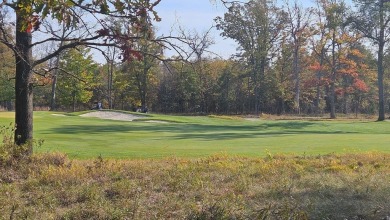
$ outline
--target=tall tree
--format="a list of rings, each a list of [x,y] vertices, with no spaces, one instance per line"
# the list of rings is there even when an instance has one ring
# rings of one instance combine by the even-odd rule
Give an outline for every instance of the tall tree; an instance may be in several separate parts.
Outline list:
[[[320,38],[316,42],[317,44],[313,48],[319,59],[316,65],[317,74],[320,80],[327,80],[326,88],[327,92],[327,99],[330,109],[330,118],[336,118],[336,87],[339,74],[339,70],[341,67],[341,58],[347,51],[350,44],[349,31],[346,26],[347,22],[347,9],[345,4],[343,1],[333,0],[318,0],[319,10],[318,8],[319,19],[316,26],[319,30],[316,32],[320,34]],[[325,17],[323,22],[321,16]],[[318,93],[317,91],[317,101],[318,99]],[[322,70],[327,70],[326,73]]]
[[[150,83],[150,80],[153,74],[153,70],[158,66],[158,60],[161,59],[162,53],[162,49],[161,45],[153,41],[155,38],[155,32],[150,24],[148,20],[150,18],[146,17],[141,17],[141,21],[138,26],[132,28],[125,31],[127,31],[138,38],[140,38],[138,42],[134,44],[134,48],[136,48],[139,53],[131,54],[132,60],[125,63],[123,70],[132,76],[136,85],[138,92],[138,96],[141,103],[141,107],[142,111],[147,111],[148,95]]]
[[[314,103],[314,110],[316,114],[320,113],[320,109],[322,97],[322,88],[323,74],[324,76],[323,69],[326,57],[326,53],[328,49],[327,40],[328,42],[328,37],[326,25],[326,11],[323,6],[322,1],[317,1],[317,8],[314,10],[315,14],[315,21],[313,27],[313,33],[311,37],[312,50],[318,61],[315,61],[315,65],[310,66],[315,69],[316,73],[316,78],[315,82],[316,86],[316,97]]]
[[[187,53],[195,73],[198,75],[198,80],[199,84],[200,94],[199,94],[201,99],[200,108],[202,112],[208,113],[210,109],[209,108],[209,102],[206,100],[210,100],[213,87],[208,73],[206,63],[207,65],[206,54],[210,52],[209,47],[214,44],[214,41],[210,35],[211,28],[202,34],[195,31],[186,33],[184,30],[181,30],[181,35],[184,40],[189,47],[189,51]]]
[[[341,54],[342,41],[339,36],[339,33],[343,34],[345,31],[343,30],[344,26],[343,22],[345,18],[345,6],[343,2],[331,1],[324,1],[324,7],[326,12],[325,17],[326,15],[328,34],[328,38],[330,41],[330,59],[328,59],[328,63],[330,66],[330,75],[329,79],[330,85],[328,97],[330,102],[330,118],[336,118],[336,111],[335,100],[336,96],[335,92],[336,80],[337,74],[340,67],[339,58]]]
[[[300,111],[301,75],[301,49],[305,44],[309,34],[308,28],[310,23],[310,19],[312,12],[311,8],[306,9],[299,5],[296,0],[291,7],[287,1],[287,11],[288,17],[287,28],[290,34],[292,40],[293,50],[293,60],[292,67],[294,77],[295,91],[295,95],[294,104],[295,110],[299,115]]]
[[[76,112],[77,103],[83,103],[85,104],[89,102],[93,94],[94,83],[93,81],[95,73],[97,69],[97,64],[94,63],[89,49],[81,48],[67,50],[63,54],[60,63],[58,88],[59,92],[59,100],[61,104],[67,106],[67,107],[72,106],[71,109]]]
[[[277,102],[277,114],[284,114],[287,108],[286,103],[293,99],[293,87],[291,82],[295,77],[292,64],[294,59],[293,52],[294,54],[294,45],[292,45],[288,33],[285,33],[281,40],[280,45],[280,49],[273,69],[274,71],[274,80],[276,85],[276,89],[274,92]],[[295,102],[293,107],[296,107]]]
[[[120,0],[112,2],[107,0],[91,1],[72,1],[18,0],[4,0],[0,6],[2,10],[8,10],[12,11],[16,18],[15,27],[15,43],[11,38],[9,33],[6,28],[7,23],[2,19],[3,23],[0,24],[0,41],[14,51],[16,66],[15,70],[16,74],[15,79],[15,121],[16,125],[15,136],[15,143],[19,145],[29,143],[33,137],[33,81],[32,79],[34,67],[48,60],[57,56],[63,50],[81,45],[88,45],[93,47],[109,45],[119,47],[123,52],[122,59],[127,60],[130,55],[136,53],[132,47],[137,38],[126,35],[119,35],[111,31],[105,24],[101,22],[101,18],[105,16],[121,17],[131,20],[133,25],[140,23],[140,17],[152,11],[156,20],[160,20],[154,11],[154,7],[161,1],[150,2],[149,0],[121,1]],[[42,40],[32,41],[34,31],[39,31],[42,21],[52,19],[69,27],[73,25],[84,25],[86,32],[82,32],[79,36],[71,36],[66,39],[62,39],[53,31],[47,33],[47,38]],[[62,40],[67,43],[58,47],[50,53],[42,57],[32,59],[32,50],[43,43],[55,42],[59,42]],[[91,16],[81,16],[76,12],[80,10]],[[26,153],[31,155],[32,151],[32,144]],[[86,21],[87,17],[89,19],[96,19],[96,22]],[[99,41],[99,39],[106,39],[106,41]]]
[[[241,55],[245,58],[247,64],[250,70],[251,78],[253,86],[254,102],[254,110],[257,115],[260,111],[260,99],[265,86],[264,82],[266,69],[273,55],[273,53],[276,48],[276,44],[284,27],[285,21],[285,14],[277,7],[267,0],[252,0],[244,4],[234,3],[229,7],[229,11],[225,13],[224,18],[220,17],[216,18],[217,25],[217,29],[222,30],[222,35],[234,39],[239,45],[242,51]]]
[[[357,10],[352,17],[354,25],[354,28],[362,33],[364,37],[368,38],[376,46],[377,56],[377,64],[378,86],[379,106],[378,117],[378,121],[382,121],[385,120],[385,109],[384,86],[384,64],[383,64],[386,46],[390,39],[390,1],[386,0],[354,0]]]

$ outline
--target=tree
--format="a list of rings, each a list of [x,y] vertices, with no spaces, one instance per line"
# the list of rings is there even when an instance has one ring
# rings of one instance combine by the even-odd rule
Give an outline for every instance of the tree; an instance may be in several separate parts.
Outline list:
[[[189,48],[189,52],[187,52],[187,60],[192,64],[193,70],[197,75],[198,79],[201,103],[200,104],[200,111],[207,113],[209,112],[210,108],[208,100],[211,100],[213,86],[212,85],[212,81],[210,78],[209,72],[207,69],[207,60],[205,54],[210,53],[209,47],[215,43],[210,34],[211,28],[203,33],[199,33],[195,31],[190,32],[186,33],[185,31],[181,29],[181,36],[188,46]]]
[[[339,34],[343,35],[345,32],[344,28],[345,12],[346,8],[344,3],[340,3],[336,1],[324,1],[324,6],[326,19],[327,23],[326,26],[328,30],[328,38],[330,41],[330,59],[327,60],[330,67],[330,75],[329,79],[330,85],[329,89],[330,91],[328,95],[330,103],[330,118],[336,118],[336,113],[335,100],[336,96],[335,93],[336,79],[338,71],[340,67],[339,59],[341,55],[341,48],[344,41],[340,38]]]
[[[308,27],[310,23],[309,17],[310,19],[312,12],[311,8],[308,10],[303,8],[302,6],[299,6],[296,0],[292,6],[290,6],[287,1],[287,9],[288,19],[287,28],[290,34],[292,40],[293,50],[293,66],[292,70],[293,70],[295,89],[295,93],[294,106],[297,113],[299,114],[300,112],[301,74],[301,55],[300,53],[302,48],[305,44],[309,34]]]
[[[229,7],[229,11],[225,13],[224,18],[220,17],[216,18],[217,25],[217,29],[222,30],[222,36],[228,37],[234,39],[239,45],[242,51],[241,56],[244,57],[249,69],[253,86],[254,102],[254,110],[257,115],[260,111],[261,96],[264,95],[264,89],[266,84],[264,82],[266,69],[272,59],[276,44],[284,27],[285,21],[285,14],[276,6],[265,0],[253,0],[242,5],[238,3],[234,3]]]
[[[385,120],[385,109],[384,86],[384,64],[385,48],[387,43],[390,39],[390,2],[387,0],[354,0],[357,6],[357,10],[351,18],[355,29],[362,33],[364,37],[368,38],[376,46],[377,52],[377,64],[378,86],[379,108],[378,117],[378,121],[382,121]]]
[[[296,65],[291,65],[294,60],[294,47],[289,40],[288,34],[286,32],[282,38],[280,44],[280,49],[273,69],[274,75],[274,81],[276,89],[274,92],[277,102],[277,114],[284,114],[287,108],[286,103],[293,99],[291,80],[297,77],[294,73],[293,68]],[[295,108],[296,106],[294,102]]]
[[[330,118],[336,118],[336,91],[337,81],[340,74],[340,68],[342,68],[342,60],[349,52],[349,48],[353,43],[357,41],[356,37],[351,37],[351,34],[347,27],[347,9],[344,2],[335,0],[322,0],[318,2],[319,7],[318,11],[319,17],[319,21],[317,21],[317,31],[320,35],[320,37],[317,41],[317,45],[312,48],[320,60],[312,67],[317,71],[318,82],[326,80],[327,100],[330,110]],[[317,89],[317,100],[319,100],[319,89]],[[321,15],[323,16],[325,21],[322,21]]]
[[[14,71],[15,65],[13,61],[13,55],[12,50],[11,50],[4,45],[0,45],[0,99],[1,105],[3,105],[6,109],[11,110],[12,110],[12,102],[14,98]]]
[[[217,95],[217,107],[218,113],[222,113],[229,114],[234,113],[238,114],[240,111],[242,114],[242,110],[240,108],[245,101],[245,99],[241,97],[245,90],[240,83],[240,75],[242,65],[238,62],[231,60],[216,60],[213,62],[216,67],[215,70],[219,72],[217,78],[217,86],[216,86],[218,94]]]
[[[14,51],[16,67],[15,70],[15,121],[16,125],[15,134],[15,144],[22,145],[30,142],[33,138],[33,82],[32,78],[34,71],[34,67],[50,59],[55,57],[65,49],[73,48],[81,45],[93,47],[104,46],[116,46],[122,50],[122,60],[130,59],[130,55],[138,53],[132,47],[137,38],[126,35],[120,35],[114,32],[103,22],[101,22],[101,17],[110,16],[124,18],[130,20],[132,25],[140,24],[140,17],[145,16],[152,12],[156,21],[160,19],[155,12],[154,7],[161,1],[150,2],[149,0],[129,1],[122,1],[118,0],[113,2],[105,0],[92,1],[76,1],[72,0],[62,1],[28,0],[4,0],[0,6],[3,11],[8,10],[12,11],[16,18],[15,27],[15,43],[12,39],[10,34],[6,28],[7,23],[3,21],[0,25],[1,42]],[[83,25],[87,31],[82,33],[78,36],[70,36],[66,39],[61,39],[54,30],[47,33],[47,38],[33,42],[33,32],[39,31],[42,21],[52,19],[69,27],[73,25]],[[33,49],[44,43],[56,42],[65,41],[67,43],[58,47],[52,52],[42,57],[32,59],[32,53]],[[79,16],[78,11],[86,12],[91,16]],[[32,145],[30,143],[27,154],[32,154]],[[90,19],[96,19],[96,22],[86,21],[86,17]]]
[[[91,55],[89,54],[90,50],[83,48],[79,48],[75,49],[71,49],[64,52],[60,61],[58,86],[59,94],[59,102],[63,105],[67,106],[72,106],[72,110],[76,112],[76,107],[78,103],[88,103],[92,97],[93,93],[94,83],[93,81],[97,66],[94,62]]]
[[[200,93],[201,95],[199,78],[190,63],[186,62],[183,60],[176,60],[176,61],[168,63],[160,68],[162,69],[158,75],[158,81],[159,81],[157,97],[157,104],[156,106],[161,112],[168,113],[178,112],[183,113],[190,113],[197,112],[201,111],[200,107],[201,101]]]
[[[314,81],[316,86],[316,97],[314,103],[314,109],[315,113],[320,113],[320,109],[322,97],[322,85],[323,77],[324,73],[323,72],[326,55],[328,49],[327,40],[328,42],[328,37],[326,25],[326,18],[324,18],[326,13],[324,6],[321,1],[317,1],[317,7],[315,11],[316,19],[311,40],[313,54],[317,57],[309,68],[314,69],[316,73],[316,80]]]
[[[150,83],[158,64],[157,56],[158,57],[162,55],[162,49],[160,45],[150,41],[155,37],[154,32],[149,26],[144,26],[134,31],[134,35],[135,35],[142,39],[134,46],[140,51],[140,57],[136,60],[130,62],[126,62],[123,70],[133,78],[137,88],[138,95],[140,102],[142,111],[147,111],[147,107]]]
[[[53,69],[52,78],[51,96],[50,105],[50,109],[51,111],[55,111],[57,106],[56,105],[56,97],[57,81],[59,70],[59,64],[61,57],[61,53],[58,53],[57,56],[49,61],[51,65],[50,64],[50,69]],[[74,27],[67,27],[66,24],[62,24],[62,31],[60,39],[65,39],[65,36],[69,36],[74,30],[78,30]],[[65,42],[64,41],[60,41],[58,46],[61,47],[63,46]],[[48,28],[52,29],[51,25],[49,24]]]

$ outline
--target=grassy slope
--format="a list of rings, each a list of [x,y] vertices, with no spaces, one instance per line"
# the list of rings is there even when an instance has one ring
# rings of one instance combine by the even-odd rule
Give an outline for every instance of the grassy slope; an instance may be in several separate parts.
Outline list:
[[[145,121],[126,122],[80,117],[76,115],[70,116],[56,116],[49,112],[34,112],[34,135],[36,139],[44,139],[46,144],[35,150],[39,152],[58,151],[67,153],[70,157],[81,158],[94,158],[101,155],[105,158],[157,158],[173,156],[184,157],[196,157],[209,155],[222,152],[230,154],[249,156],[263,156],[269,153],[292,153],[300,155],[306,154],[311,155],[331,153],[374,151],[389,152],[388,145],[390,141],[390,122],[358,121],[275,121],[268,120],[250,121],[235,119],[223,119],[216,117],[195,117],[151,115],[150,119],[172,121],[176,123],[164,124],[143,122]],[[8,125],[13,119],[12,113],[0,113],[0,125]]]

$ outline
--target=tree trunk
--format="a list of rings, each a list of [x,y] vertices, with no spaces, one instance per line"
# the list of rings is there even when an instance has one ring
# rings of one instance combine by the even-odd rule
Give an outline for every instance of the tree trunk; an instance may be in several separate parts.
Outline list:
[[[255,114],[259,116],[262,110],[261,107],[261,84],[262,84],[264,80],[265,70],[266,61],[265,58],[262,58],[259,64],[259,69],[256,68],[254,71],[254,83],[255,105]],[[256,64],[255,66],[257,66]]]
[[[383,42],[379,42],[378,59],[378,81],[379,109],[379,114],[378,121],[384,121],[385,119],[385,110],[384,93],[383,74],[384,73],[383,64],[383,56],[384,44]]]
[[[52,87],[51,96],[50,111],[55,111],[56,109],[56,93],[57,81],[59,69],[60,60],[61,58],[61,54],[60,54],[56,57],[55,68],[53,78]],[[61,41],[60,46],[61,48],[64,44],[64,41]],[[64,35],[63,36],[64,38]]]
[[[336,31],[337,30],[333,29],[332,49],[332,66],[330,90],[330,117],[331,119],[335,119],[336,118],[335,107],[335,89],[336,73],[337,69],[336,64]]]
[[[114,61],[116,54],[116,49],[117,48],[113,47],[113,51],[110,58],[107,59],[108,78],[108,107],[109,109],[113,109],[113,77],[115,65]],[[109,57],[110,55],[110,49],[109,51]]]
[[[8,100],[7,99],[6,104],[7,111],[12,111],[13,109],[12,100]]]
[[[256,84],[258,84],[257,79],[256,79],[254,83],[255,83],[254,92],[255,97],[254,98],[254,105],[255,115],[257,115],[257,117],[260,113],[260,90],[258,85]]]
[[[320,68],[317,72],[317,85],[316,92],[315,109],[315,113],[318,114],[320,113],[320,109],[321,99],[321,86],[322,74],[322,70],[324,58],[324,49],[321,49],[320,64]]]
[[[73,112],[77,111],[76,110],[76,96],[74,91],[72,95],[73,108]]]
[[[379,7],[380,13],[380,34],[378,42],[378,64],[377,62],[378,68],[378,82],[379,108],[379,112],[378,121],[384,121],[385,119],[385,111],[384,94],[383,75],[384,71],[383,66],[384,46],[385,42],[385,28],[386,28],[384,24],[384,11],[383,13],[384,1],[380,0],[380,9]]]
[[[330,85],[330,96],[329,94],[330,100],[330,117],[331,119],[335,119],[336,118],[335,107],[335,82],[333,80],[335,79],[334,75],[336,74],[334,73],[332,73],[332,81]]]
[[[31,33],[28,33],[21,28],[23,24],[22,19],[17,15],[16,24],[16,48],[15,57],[16,65],[15,88],[15,122],[16,126],[15,135],[15,142],[17,145],[21,145],[29,143],[27,154],[30,155],[32,154],[32,144],[31,142],[33,138],[33,89],[32,78],[31,53],[31,47],[32,38]]]
[[[295,110],[297,114],[300,114],[300,82],[299,57],[299,41],[295,40],[297,41],[294,49],[293,60],[293,69],[295,77],[295,100],[294,98],[295,106]]]
[[[55,111],[56,109],[56,95],[57,79],[58,69],[57,69],[55,70],[54,71],[54,72],[52,84],[51,96],[50,111]]]
[[[56,109],[56,94],[57,80],[59,68],[59,64],[60,56],[57,56],[56,62],[55,65],[56,69],[54,71],[52,86],[51,96],[50,111],[55,111]]]

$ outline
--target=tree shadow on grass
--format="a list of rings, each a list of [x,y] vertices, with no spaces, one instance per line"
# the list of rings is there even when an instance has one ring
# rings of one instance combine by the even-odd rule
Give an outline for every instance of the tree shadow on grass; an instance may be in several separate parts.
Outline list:
[[[60,133],[61,134],[95,134],[108,135],[111,133],[127,133],[148,132],[154,133],[156,137],[160,136],[160,132],[165,134],[170,133],[171,138],[178,139],[191,139],[214,140],[221,140],[241,138],[250,138],[276,136],[300,134],[340,134],[355,133],[357,132],[345,131],[336,131],[321,129],[318,123],[310,122],[303,122],[290,121],[286,122],[277,122],[235,125],[218,125],[196,124],[184,124],[180,123],[162,124],[130,123],[116,123],[100,125],[68,125],[56,127],[41,132],[44,134]],[[307,128],[314,125],[318,126],[314,129],[309,129]]]

